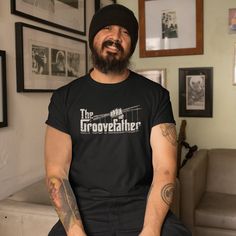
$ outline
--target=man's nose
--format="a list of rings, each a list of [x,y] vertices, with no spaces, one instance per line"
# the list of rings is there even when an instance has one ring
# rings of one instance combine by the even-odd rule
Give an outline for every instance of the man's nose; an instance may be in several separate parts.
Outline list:
[[[112,39],[115,41],[117,41],[121,42],[121,30],[118,26],[114,26],[112,29],[111,33]]]

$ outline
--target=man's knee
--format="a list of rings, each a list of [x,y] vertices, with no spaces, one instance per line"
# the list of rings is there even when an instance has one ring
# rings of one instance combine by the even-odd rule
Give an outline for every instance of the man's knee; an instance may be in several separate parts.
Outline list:
[[[182,223],[172,212],[168,212],[168,213],[163,224],[162,229],[161,236],[191,236],[192,234],[190,230],[185,227]]]
[[[192,236],[191,230],[190,232],[186,227],[185,228],[182,224],[181,227],[177,226],[177,228],[175,224],[175,226],[170,226],[170,225],[164,228],[163,229],[161,233],[161,236]]]
[[[53,227],[49,233],[48,236],[66,236],[66,232],[61,222],[60,223],[60,219]]]

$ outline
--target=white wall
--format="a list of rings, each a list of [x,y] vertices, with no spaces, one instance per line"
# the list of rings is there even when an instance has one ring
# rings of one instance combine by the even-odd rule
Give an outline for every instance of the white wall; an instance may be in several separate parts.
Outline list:
[[[10,0],[0,0],[0,50],[6,50],[7,66],[7,88],[8,110],[8,127],[0,129],[0,199],[1,199],[29,184],[36,181],[44,176],[44,150],[44,139],[45,125],[44,123],[47,117],[47,110],[51,94],[52,93],[16,93],[16,72],[15,49],[15,22],[23,22],[63,33],[75,37],[85,38],[75,34],[42,24],[14,15],[10,13]],[[94,7],[93,0],[86,1],[87,7],[87,30],[88,28],[89,20],[94,11]]]
[[[167,87],[171,94],[172,103],[178,129],[182,119],[187,119],[187,141],[190,145],[197,144],[201,148],[236,148],[236,86],[232,86],[233,70],[234,44],[236,41],[236,34],[228,34],[228,8],[236,8],[236,4],[235,0],[204,0],[204,55],[186,56],[139,58],[139,48],[137,48],[133,57],[133,69],[163,68],[167,68]],[[178,116],[178,68],[183,68],[186,67],[214,67],[213,86],[213,118],[183,118]],[[119,0],[118,2],[127,6],[135,11],[138,18],[138,0]]]
[[[138,46],[132,60],[134,69],[163,68],[167,68],[167,86],[170,91],[171,95],[174,112],[178,127],[182,118],[178,118],[178,68],[183,67],[214,67],[214,71],[213,114],[213,118],[187,118],[187,141],[191,144],[196,144],[201,148],[212,148],[217,147],[236,148],[236,127],[235,123],[236,113],[236,86],[232,86],[234,41],[236,43],[236,35],[229,35],[227,31],[227,26],[228,8],[236,7],[235,0],[204,0],[204,41],[205,49],[203,55],[189,56],[139,58],[139,48]],[[16,86],[15,53],[15,37],[14,22],[18,21],[25,22],[77,37],[77,35],[41,24],[10,14],[10,1],[6,1],[0,0],[0,50],[5,50],[7,53],[7,79],[8,107],[9,127],[0,129],[0,199],[37,180],[44,175],[43,158],[43,147],[45,126],[44,122],[47,116],[47,108],[51,94],[49,93],[16,93]],[[118,2],[125,5],[134,10],[138,18],[138,0],[119,0]],[[87,26],[89,23],[93,9],[93,0],[86,0],[87,8]]]

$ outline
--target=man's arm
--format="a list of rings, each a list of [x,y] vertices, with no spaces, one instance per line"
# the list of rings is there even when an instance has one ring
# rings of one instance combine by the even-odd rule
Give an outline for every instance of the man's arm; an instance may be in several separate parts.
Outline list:
[[[68,236],[84,236],[86,235],[84,231],[77,204],[75,197],[68,180],[68,175],[71,162],[72,154],[72,143],[71,139],[69,135],[49,126],[48,126],[46,131],[45,144],[45,159],[46,177],[46,181],[51,200],[64,227]]]
[[[153,169],[153,179],[152,184],[149,191],[147,202],[145,215],[143,229],[140,236],[160,236],[162,224],[169,209],[172,201],[174,190],[175,185],[176,169],[176,146],[177,146],[175,125],[170,123],[165,123],[153,127],[151,132],[151,136],[150,140],[152,149]]]

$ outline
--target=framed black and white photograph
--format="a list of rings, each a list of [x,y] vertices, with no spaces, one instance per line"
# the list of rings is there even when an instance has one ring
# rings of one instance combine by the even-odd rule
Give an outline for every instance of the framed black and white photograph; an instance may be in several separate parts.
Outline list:
[[[71,1],[65,0],[11,0],[11,13],[33,20],[52,26],[78,34],[85,35],[86,33],[86,0],[69,0]]]
[[[0,50],[0,128],[5,127],[8,125],[7,118],[7,96],[6,79],[6,55],[5,51]]]
[[[139,18],[140,30],[139,39],[140,57],[150,57],[171,56],[188,55],[203,54],[203,0],[151,0],[139,0]]]
[[[116,0],[95,0],[95,11],[96,11],[105,6],[116,3]]]
[[[148,69],[146,70],[136,70],[137,73],[142,75],[147,78],[153,81],[162,85],[162,87],[165,87],[165,89],[167,84],[166,79],[166,69]]]
[[[62,86],[87,73],[87,41],[62,34],[23,23],[17,22],[15,26],[16,28],[16,58],[17,80],[17,92],[50,92]]]
[[[179,117],[212,117],[213,103],[213,67],[203,67],[201,68],[180,68],[179,71]]]

